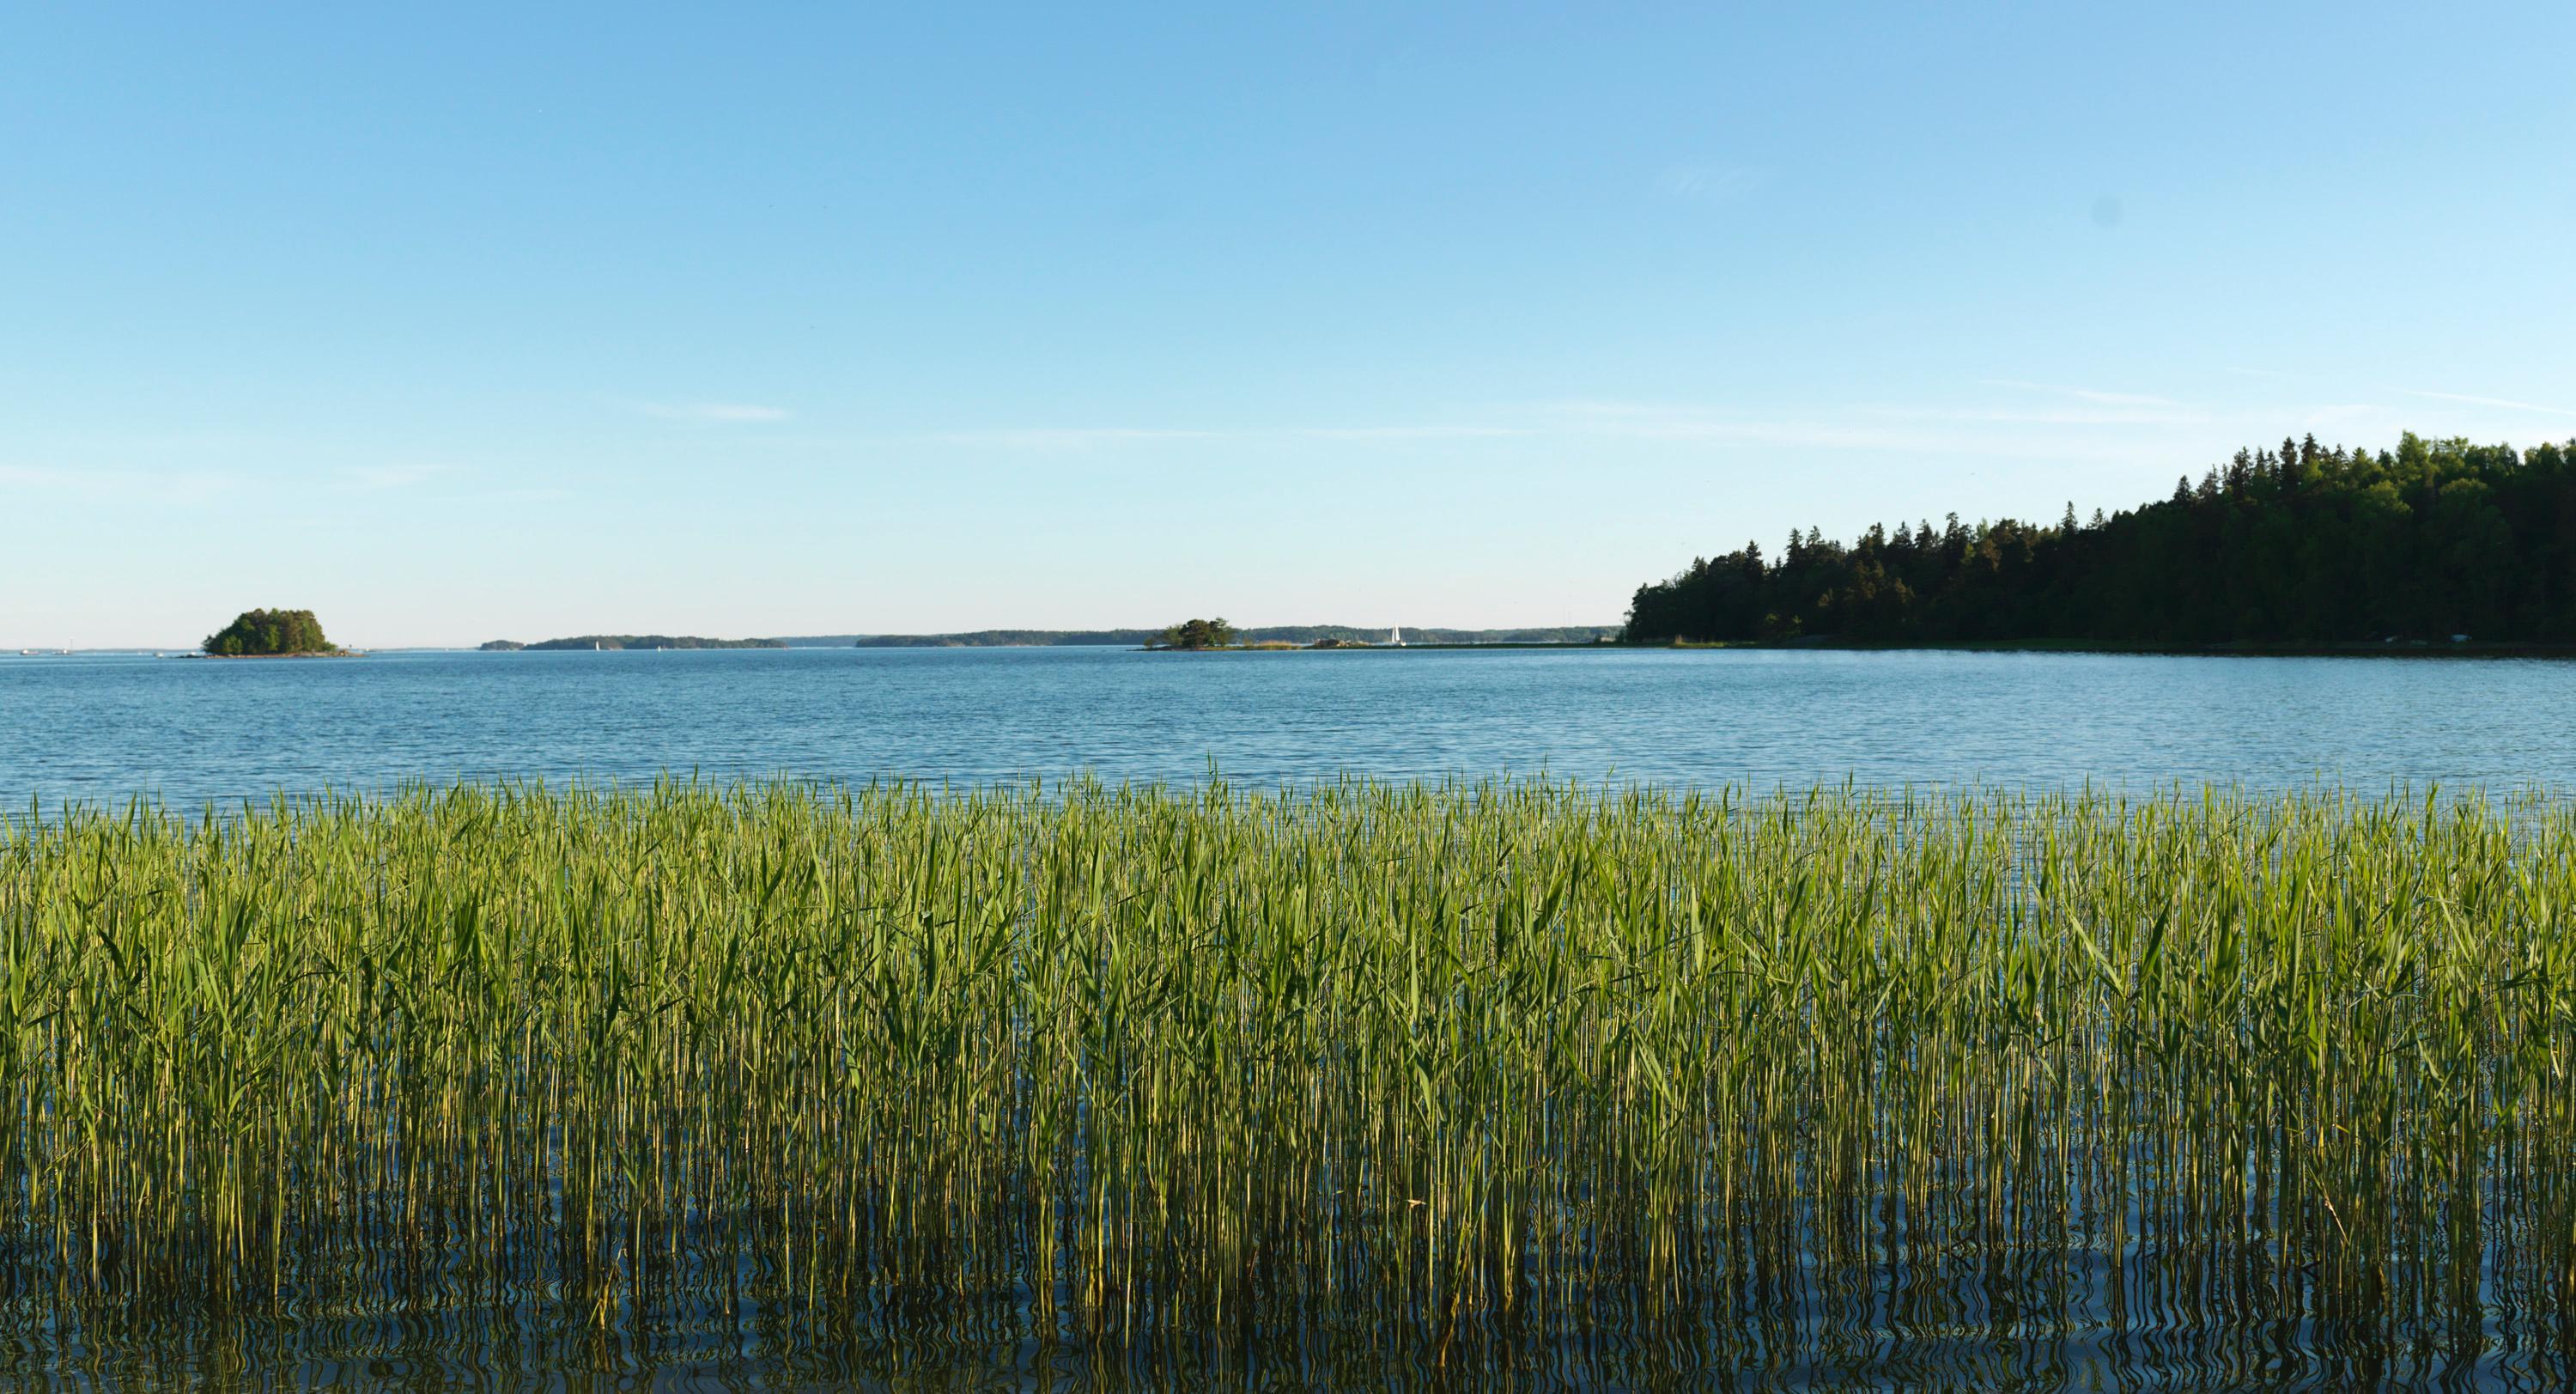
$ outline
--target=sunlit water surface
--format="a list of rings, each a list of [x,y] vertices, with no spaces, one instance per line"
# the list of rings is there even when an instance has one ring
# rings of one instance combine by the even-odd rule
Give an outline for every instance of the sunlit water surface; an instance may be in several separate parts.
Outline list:
[[[1231,780],[1302,781],[1354,773],[1393,778],[1520,774],[1762,789],[1827,781],[2151,788],[2179,783],[2560,786],[2576,778],[2576,663],[2545,660],[2270,658],[1836,651],[1455,651],[1178,654],[1064,649],[396,653],[341,660],[225,661],[80,656],[0,659],[0,796],[116,803],[143,793],[180,805],[324,788],[381,789],[403,781],[533,777],[633,781],[663,772],[976,782],[1090,772],[1108,780],[1202,780],[1212,764]]]
[[[1517,774],[1759,789],[1833,781],[2155,789],[2176,784],[2564,787],[2576,776],[2576,664],[2521,660],[2226,658],[1941,653],[1532,651],[1195,655],[1056,649],[387,654],[332,661],[216,662],[104,656],[0,659],[0,790],[21,810],[152,797],[177,805],[455,779],[644,780],[663,773],[976,782],[1089,773],[1111,780],[1300,782],[1352,774],[1400,778]],[[1644,1327],[1622,1320],[1453,1350],[1449,1368],[1332,1322],[1254,1340],[1161,1340],[1148,1349],[1034,1337],[1019,1301],[884,1312],[864,1329],[819,1330],[791,1311],[666,1313],[586,1335],[541,1292],[508,1309],[248,1314],[221,1326],[80,1333],[0,1352],[0,1381],[69,1388],[212,1385],[537,1388],[1076,1387],[1099,1384],[1284,1388],[1386,1385],[1849,1388],[2567,1387],[2576,1335],[2545,1310],[2492,1302],[2484,1327],[2355,1340],[2309,1322],[2249,1322],[2144,1252],[2113,1257],[2082,1244],[2028,1255],[2028,1272],[1909,1267],[1885,1254],[1846,1273],[1729,1274],[1694,1318]],[[42,1329],[47,1295],[20,1289],[5,1298]]]

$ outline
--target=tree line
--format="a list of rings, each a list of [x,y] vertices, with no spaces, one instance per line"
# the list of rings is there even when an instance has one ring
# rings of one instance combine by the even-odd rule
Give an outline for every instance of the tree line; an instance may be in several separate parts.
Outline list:
[[[2053,527],[2014,520],[1875,525],[1851,544],[1793,531],[1777,556],[1752,543],[1637,589],[1624,633],[1629,642],[1837,640],[1864,643],[2054,640],[2189,645],[2471,638],[2513,642],[2576,642],[2576,441],[2529,450],[2405,434],[2393,451],[2321,447],[2314,436],[2236,455],[2160,501],[2079,522],[2072,504]]]

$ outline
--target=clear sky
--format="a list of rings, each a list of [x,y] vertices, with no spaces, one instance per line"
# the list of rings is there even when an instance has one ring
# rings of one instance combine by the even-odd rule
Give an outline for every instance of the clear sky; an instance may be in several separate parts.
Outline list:
[[[1747,540],[1945,514],[2042,518],[2156,498],[2233,450],[2295,433],[2382,447],[2404,430],[2530,444],[2576,430],[2576,5],[1503,6],[428,6],[0,4],[0,645],[189,644],[252,604],[315,608],[340,641],[383,646],[639,629],[716,635],[1138,625],[1218,612],[1238,622],[1493,625],[1617,622],[1635,585]]]

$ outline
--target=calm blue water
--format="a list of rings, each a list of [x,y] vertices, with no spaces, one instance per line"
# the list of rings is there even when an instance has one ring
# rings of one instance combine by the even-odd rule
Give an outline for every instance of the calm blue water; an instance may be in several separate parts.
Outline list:
[[[2576,663],[2542,660],[2274,658],[1800,651],[1443,651],[1170,655],[1114,649],[820,650],[393,654],[344,660],[223,662],[120,657],[0,657],[0,808],[154,794],[182,806],[290,790],[503,776],[639,780],[661,772],[979,781],[1090,770],[1108,779],[1199,780],[1213,760],[1228,777],[1270,782],[1356,772],[1389,777],[1523,773],[1757,787],[1830,781],[2149,786],[2174,781],[2576,785]]]

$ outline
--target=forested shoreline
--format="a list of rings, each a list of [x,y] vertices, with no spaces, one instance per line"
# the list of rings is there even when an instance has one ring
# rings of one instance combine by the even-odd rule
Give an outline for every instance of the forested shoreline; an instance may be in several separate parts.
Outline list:
[[[1624,635],[1633,643],[1822,640],[1889,644],[2045,640],[2191,646],[2259,643],[2326,644],[2467,636],[2483,642],[2576,643],[2576,441],[2521,450],[2405,434],[2395,450],[2324,448],[2312,436],[2237,455],[2160,501],[2079,522],[2072,504],[2055,526],[2019,522],[1874,525],[1854,543],[1828,540],[1812,527],[1770,556],[1755,542],[1638,588]]]

